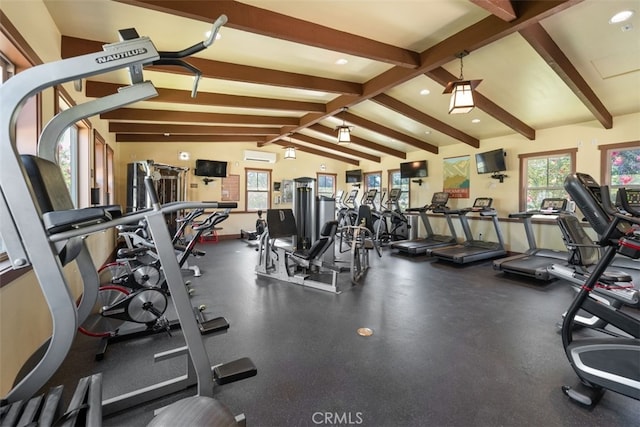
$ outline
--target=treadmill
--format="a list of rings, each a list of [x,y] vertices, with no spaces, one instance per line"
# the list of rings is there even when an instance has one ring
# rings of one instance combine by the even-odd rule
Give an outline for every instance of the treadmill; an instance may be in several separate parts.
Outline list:
[[[426,232],[426,237],[419,239],[400,241],[392,244],[391,248],[396,249],[401,253],[416,255],[426,254],[428,250],[438,247],[449,246],[457,244],[457,236],[446,204],[450,194],[446,192],[437,192],[433,194],[430,204],[419,208],[408,208],[405,212],[418,212],[425,228]],[[439,213],[444,213],[451,235],[444,235],[434,234],[428,216],[428,212]]]
[[[567,200],[563,198],[546,198],[542,202],[539,210],[533,210],[511,214],[510,213],[509,218],[517,218],[522,219],[524,225],[529,248],[525,253],[504,258],[493,261],[493,269],[507,273],[511,273],[533,278],[544,281],[549,281],[557,278],[549,273],[549,269],[552,265],[562,263],[567,263],[570,255],[567,251],[563,251],[547,249],[542,249],[537,247],[532,225],[532,220],[534,216],[545,216],[555,219],[559,215],[566,214]]]
[[[449,214],[457,214],[462,226],[466,240],[461,244],[429,250],[427,253],[436,258],[460,264],[464,264],[476,261],[506,256],[506,251],[504,245],[504,241],[497,217],[497,211],[491,207],[492,202],[492,198],[476,198],[472,207],[456,210],[450,210]],[[494,242],[489,241],[475,240],[471,232],[467,216],[471,213],[477,214],[482,217],[490,217],[493,224],[498,241]]]

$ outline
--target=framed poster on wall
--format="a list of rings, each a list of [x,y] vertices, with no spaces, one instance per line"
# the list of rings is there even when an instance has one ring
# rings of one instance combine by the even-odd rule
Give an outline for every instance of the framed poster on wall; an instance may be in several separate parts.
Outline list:
[[[448,192],[451,198],[469,198],[470,176],[470,155],[463,156],[444,159],[443,176],[443,191]]]

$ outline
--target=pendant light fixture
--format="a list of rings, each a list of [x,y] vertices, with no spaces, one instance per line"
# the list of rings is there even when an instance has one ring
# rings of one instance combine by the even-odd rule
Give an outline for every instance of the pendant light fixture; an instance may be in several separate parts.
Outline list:
[[[294,146],[290,145],[285,148],[284,159],[292,160],[296,159],[296,150]],[[292,144],[291,137],[291,133],[289,133],[289,144]]]
[[[351,127],[346,125],[344,118],[344,113],[346,112],[347,108],[348,107],[343,107],[342,111],[343,113],[343,121],[342,125],[341,125],[336,128],[337,134],[337,140],[338,144],[341,144],[350,143],[351,141],[350,137]]]
[[[450,82],[446,86],[443,94],[451,93],[451,96],[449,110],[449,114],[469,113],[475,106],[473,95],[474,89],[479,85],[482,80],[464,80],[463,73],[463,57],[468,55],[468,51],[462,51],[456,55],[460,60],[460,75],[459,80]]]

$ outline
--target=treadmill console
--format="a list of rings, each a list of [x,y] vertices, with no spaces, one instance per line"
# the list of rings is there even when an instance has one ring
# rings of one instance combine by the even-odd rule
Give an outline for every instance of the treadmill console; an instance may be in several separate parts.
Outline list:
[[[492,204],[492,198],[476,198],[474,202],[473,206],[470,211],[477,212],[484,211],[490,209]]]
[[[635,208],[640,207],[640,189],[634,189],[626,188],[626,195],[627,203],[630,207]],[[620,199],[622,193],[618,191],[616,199],[616,206],[622,207],[622,202]]]
[[[444,206],[448,202],[449,194],[448,192],[437,192],[432,195],[431,205],[434,206]]]
[[[562,211],[565,211],[568,203],[567,199],[561,198],[546,198],[541,202],[540,213],[558,213]]]

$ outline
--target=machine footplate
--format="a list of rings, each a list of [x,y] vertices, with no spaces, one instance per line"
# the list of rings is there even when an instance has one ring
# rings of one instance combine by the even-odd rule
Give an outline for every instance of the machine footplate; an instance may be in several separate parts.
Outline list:
[[[222,385],[248,378],[255,376],[257,373],[257,369],[250,358],[242,358],[231,362],[216,366],[213,370],[215,380],[217,384]]]

